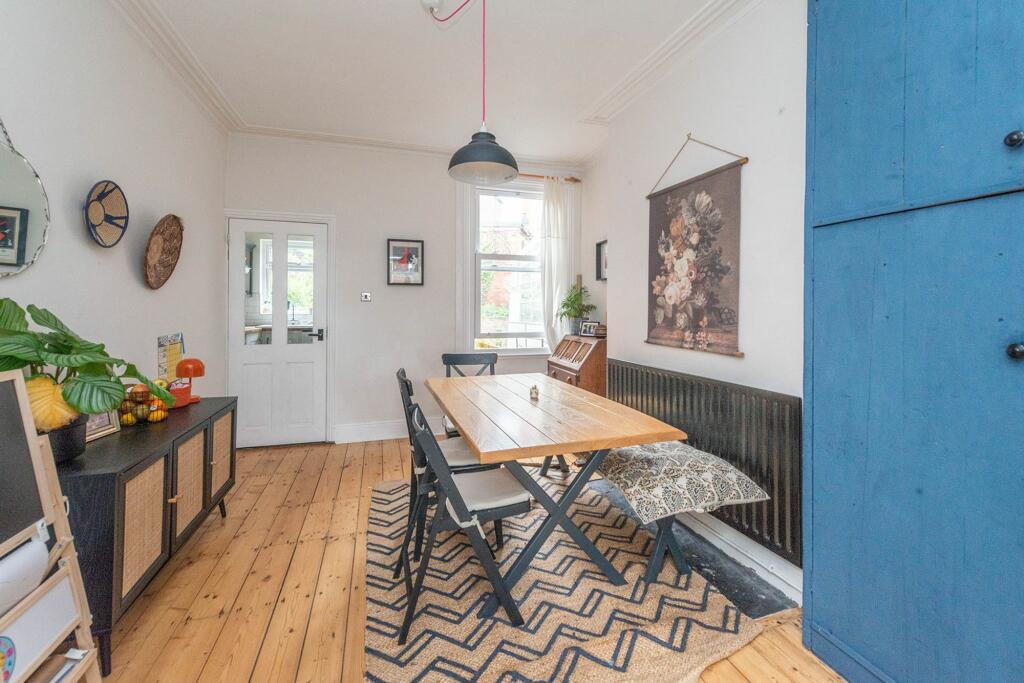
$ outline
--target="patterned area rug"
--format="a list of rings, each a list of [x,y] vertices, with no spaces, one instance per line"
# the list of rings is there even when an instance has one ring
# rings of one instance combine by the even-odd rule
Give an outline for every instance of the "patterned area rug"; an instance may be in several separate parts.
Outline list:
[[[494,618],[479,619],[476,613],[490,594],[490,586],[463,533],[442,536],[434,553],[407,644],[400,648],[396,640],[406,607],[404,583],[390,578],[407,515],[408,484],[391,481],[374,486],[368,529],[367,586],[366,680],[375,681],[474,681],[508,683],[551,681],[696,681],[707,666],[726,657],[753,639],[762,629],[693,570],[682,576],[668,559],[655,585],[648,585],[642,577],[654,538],[629,515],[589,488],[575,503],[571,518],[626,577],[626,585],[614,587],[563,531],[557,528],[513,591],[526,623],[514,628],[500,608]],[[504,574],[520,550],[547,515],[537,504],[529,514],[505,520],[505,548],[498,554],[500,568]],[[542,482],[552,495],[562,492],[561,483],[543,478]]]

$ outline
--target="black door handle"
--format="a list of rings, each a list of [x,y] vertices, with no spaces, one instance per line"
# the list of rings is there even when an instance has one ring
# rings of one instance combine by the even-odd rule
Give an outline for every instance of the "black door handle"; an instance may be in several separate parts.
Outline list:
[[[1014,343],[1007,346],[1006,352],[1009,357],[1017,360],[1024,359],[1024,343]]]
[[[1024,142],[1024,130],[1014,130],[1006,135],[1003,142],[1008,147],[1013,148],[1020,147]]]
[[[315,337],[319,341],[324,341],[324,329],[319,327],[316,332],[307,333],[308,336]]]

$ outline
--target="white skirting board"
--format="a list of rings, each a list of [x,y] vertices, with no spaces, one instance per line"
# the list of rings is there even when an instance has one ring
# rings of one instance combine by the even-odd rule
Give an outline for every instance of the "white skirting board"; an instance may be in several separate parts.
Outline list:
[[[402,438],[409,438],[405,420],[388,420],[360,423],[339,424],[333,426],[332,439],[335,443],[350,443]],[[428,422],[436,434],[443,433],[440,416],[427,417]]]
[[[709,514],[686,513],[678,516],[679,521],[742,565],[750,568],[760,577],[798,604],[802,606],[802,594],[803,580],[801,568],[780,557],[735,529]]]

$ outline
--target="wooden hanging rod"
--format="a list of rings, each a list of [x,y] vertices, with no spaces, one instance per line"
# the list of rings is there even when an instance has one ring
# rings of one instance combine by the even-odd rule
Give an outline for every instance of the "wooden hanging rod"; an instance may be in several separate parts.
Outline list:
[[[544,180],[546,176],[536,174],[526,173],[519,173],[519,177],[529,178],[534,179]],[[566,182],[573,183],[582,183],[581,179],[571,176],[567,177],[562,177],[561,179]]]

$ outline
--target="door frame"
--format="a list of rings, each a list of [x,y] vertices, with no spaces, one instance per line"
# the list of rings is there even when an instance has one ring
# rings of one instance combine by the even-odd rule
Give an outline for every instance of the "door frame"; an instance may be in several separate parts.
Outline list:
[[[335,383],[331,379],[337,352],[334,336],[335,327],[340,323],[340,317],[336,312],[334,297],[336,282],[335,252],[336,240],[336,215],[239,209],[225,209],[224,237],[225,243],[225,258],[230,266],[230,223],[231,219],[273,221],[327,225],[326,249],[328,253],[327,258],[326,308],[325,315],[327,335],[326,370],[327,376],[325,402],[325,438],[327,442],[334,442],[334,426],[332,417],[335,413],[336,390]],[[224,319],[229,322],[230,270],[229,266],[225,271],[224,280]],[[229,339],[229,329],[226,325],[224,342],[228,367],[232,361],[232,351]]]

